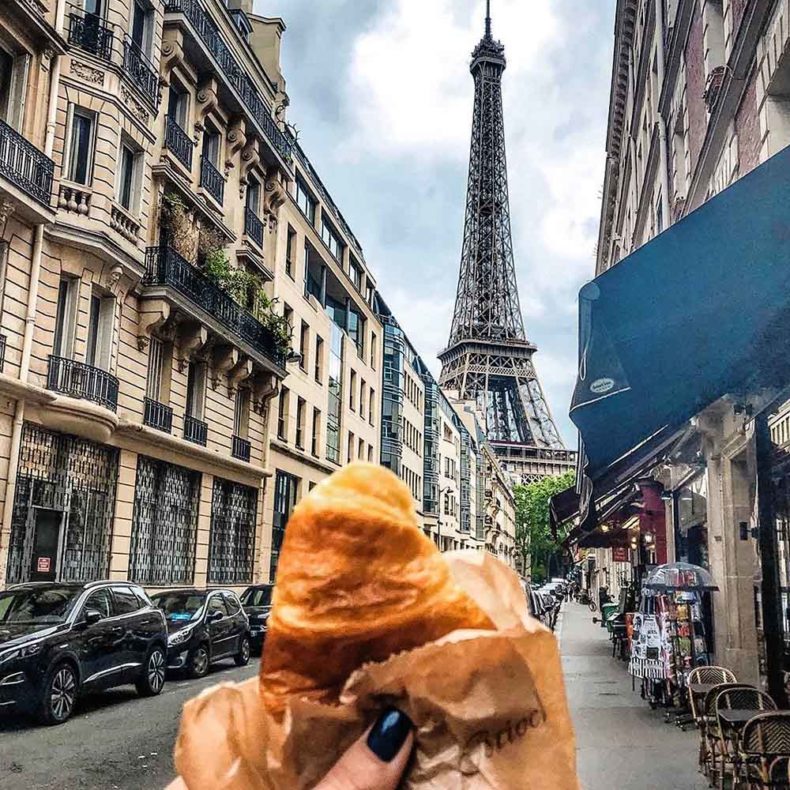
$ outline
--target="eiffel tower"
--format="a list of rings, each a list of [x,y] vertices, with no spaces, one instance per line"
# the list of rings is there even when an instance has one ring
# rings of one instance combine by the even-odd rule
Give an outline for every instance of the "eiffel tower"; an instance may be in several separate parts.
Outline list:
[[[502,76],[506,66],[504,46],[492,37],[490,4],[487,0],[485,34],[472,53],[471,71],[475,87],[475,96],[463,243],[456,301],[448,347],[438,355],[443,365],[439,384],[446,390],[457,393],[462,400],[475,401],[491,445],[514,481],[528,483],[575,467],[575,453],[564,448],[531,359],[538,348],[527,340],[519,300],[511,235],[502,95]]]

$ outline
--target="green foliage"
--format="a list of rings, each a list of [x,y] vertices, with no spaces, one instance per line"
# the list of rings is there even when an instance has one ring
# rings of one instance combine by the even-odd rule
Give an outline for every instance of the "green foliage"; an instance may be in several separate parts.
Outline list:
[[[575,472],[570,471],[560,476],[548,477],[528,485],[517,485],[514,490],[516,509],[516,548],[522,558],[522,568],[526,566],[530,558],[533,581],[540,581],[548,575],[550,558],[560,550],[559,542],[554,540],[551,533],[549,506],[551,497],[573,485],[575,481]]]

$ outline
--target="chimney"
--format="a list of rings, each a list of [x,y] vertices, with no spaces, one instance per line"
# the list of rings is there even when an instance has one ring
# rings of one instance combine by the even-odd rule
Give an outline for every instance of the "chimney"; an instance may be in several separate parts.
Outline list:
[[[249,15],[253,14],[253,0],[226,0],[227,6],[229,10],[240,10]]]

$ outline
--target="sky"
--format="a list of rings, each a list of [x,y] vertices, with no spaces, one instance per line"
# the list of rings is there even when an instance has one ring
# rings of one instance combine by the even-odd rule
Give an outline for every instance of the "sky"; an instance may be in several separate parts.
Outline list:
[[[256,14],[282,17],[287,27],[283,37],[282,65],[291,102],[287,120],[300,130],[300,142],[362,246],[381,293],[418,352],[438,376],[437,353],[447,344],[456,289],[462,237],[473,99],[470,53],[484,32],[485,0],[255,0]],[[576,375],[577,291],[592,276],[605,160],[605,137],[612,58],[614,0],[492,0],[493,34],[505,44],[508,63],[503,85],[512,227],[520,298],[528,338],[539,347],[534,361],[552,412],[568,447],[575,448],[577,435],[567,415]]]

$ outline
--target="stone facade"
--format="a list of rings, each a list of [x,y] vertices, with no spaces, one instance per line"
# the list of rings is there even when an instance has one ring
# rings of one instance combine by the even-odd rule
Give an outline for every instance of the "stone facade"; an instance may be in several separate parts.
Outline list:
[[[619,0],[616,13],[615,58],[607,142],[607,161],[596,269],[598,275],[790,143],[790,61],[789,2],[783,0]],[[754,427],[748,415],[733,397],[724,397],[695,418],[674,457],[650,473],[664,486],[669,560],[680,559],[689,549],[675,544],[679,534],[688,542],[687,526],[696,531],[697,560],[708,564],[721,589],[713,596],[716,662],[733,668],[740,680],[755,681],[763,664],[756,602],[761,574],[753,528],[756,524]],[[772,418],[773,441],[779,447],[787,439],[790,410],[785,408]],[[621,576],[609,550],[595,550],[597,568]],[[782,570],[783,585],[787,585],[787,569]]]

